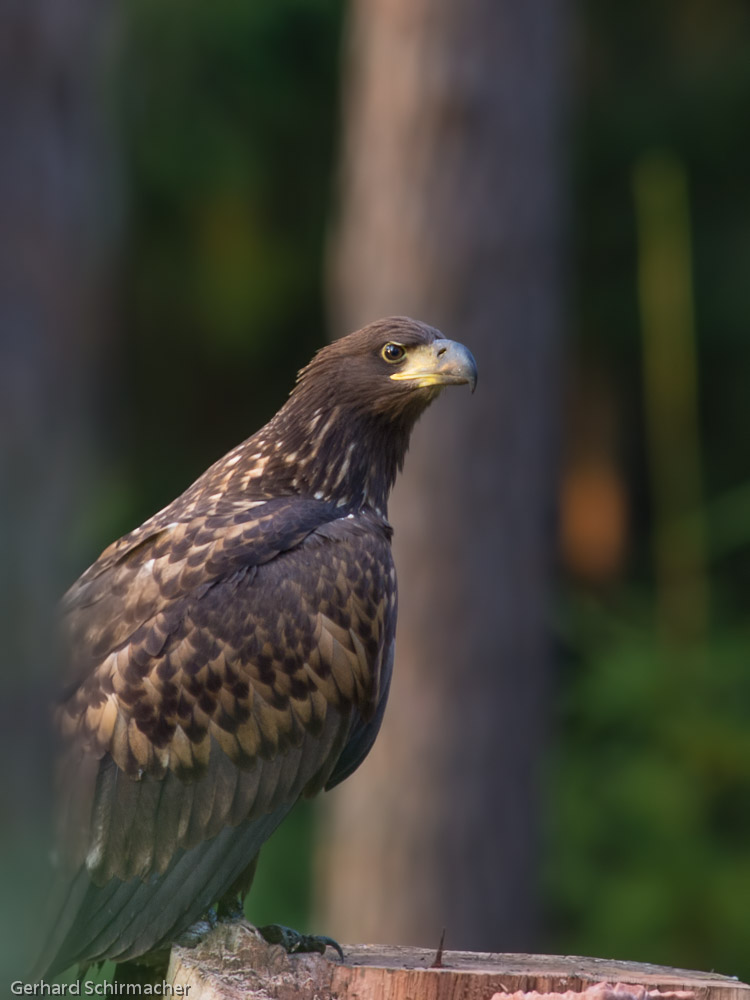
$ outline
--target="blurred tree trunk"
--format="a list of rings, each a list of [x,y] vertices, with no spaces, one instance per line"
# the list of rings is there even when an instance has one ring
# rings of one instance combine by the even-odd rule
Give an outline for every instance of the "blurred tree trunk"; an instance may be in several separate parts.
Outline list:
[[[337,335],[384,314],[406,313],[428,321],[473,349],[479,366],[479,387],[474,398],[456,389],[446,393],[422,420],[391,508],[400,591],[400,617],[395,679],[383,733],[362,770],[329,798],[321,836],[319,925],[342,940],[436,945],[444,926],[450,948],[497,950],[532,949],[539,944],[540,772],[547,744],[550,667],[549,621],[562,325],[562,225],[565,165],[562,159],[568,7],[564,0],[353,0],[346,60],[341,215],[332,250],[332,312]]]
[[[2,631],[2,694],[0,701],[0,758],[2,762],[2,819],[0,848],[3,907],[0,911],[0,980],[7,983],[23,973],[38,930],[33,913],[44,894],[50,815],[50,750],[47,726],[55,656],[52,624],[55,606],[69,576],[74,512],[82,509],[93,419],[93,363],[107,325],[103,320],[114,217],[111,160],[102,107],[102,65],[109,37],[111,3],[91,0],[6,0],[0,15],[0,393],[0,627]]]

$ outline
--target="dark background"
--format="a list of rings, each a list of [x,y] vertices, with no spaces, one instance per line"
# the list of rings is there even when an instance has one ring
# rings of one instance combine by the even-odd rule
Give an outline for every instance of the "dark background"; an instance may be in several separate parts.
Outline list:
[[[567,306],[560,441],[558,587],[550,624],[557,651],[553,722],[545,765],[542,949],[702,967],[750,978],[748,934],[750,899],[750,629],[747,612],[750,517],[749,441],[750,177],[750,8],[738,0],[608,4],[579,0],[569,10],[571,97],[565,139],[567,157]],[[328,337],[324,299],[326,240],[335,206],[344,3],[283,0],[268,3],[129,0],[90,43],[103,52],[95,89],[112,185],[104,236],[92,241],[92,257],[102,254],[103,292],[86,308],[92,340],[67,346],[45,377],[70,393],[38,428],[46,463],[62,460],[51,429],[83,399],[70,466],[78,470],[64,501],[67,529],[53,534],[60,589],[76,577],[107,543],[164,505],[220,454],[257,428],[283,401],[296,371]],[[248,911],[252,918],[308,925],[313,812],[306,807],[266,850]],[[660,239],[664,234],[674,260],[687,262],[665,311],[675,319],[665,357],[649,340],[650,318],[659,311]],[[25,488],[34,495],[28,451],[8,463],[10,538]],[[0,331],[7,379],[20,349],[11,322]],[[72,206],[72,224],[102,225]],[[31,351],[20,372],[47,364]],[[19,436],[6,433],[11,456]],[[76,103],[75,88],[59,99]]]

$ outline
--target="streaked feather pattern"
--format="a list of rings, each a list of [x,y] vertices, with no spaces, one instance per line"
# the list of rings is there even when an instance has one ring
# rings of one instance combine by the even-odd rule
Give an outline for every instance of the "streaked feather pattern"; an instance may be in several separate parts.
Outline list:
[[[415,420],[436,394],[435,377],[426,386],[393,382],[381,346],[395,337],[416,356],[421,380],[426,362],[455,382],[470,357],[465,350],[451,370],[436,331],[407,319],[377,323],[321,351],[302,374],[289,400],[269,424],[214,465],[174,502],[104,551],[68,592],[62,604],[70,674],[55,714],[61,739],[58,856],[52,895],[52,922],[37,974],[51,975],[75,963],[130,959],[168,945],[220,898],[248,887],[260,847],[300,797],[312,795],[349,775],[369,751],[381,722],[390,680],[396,620],[396,591],[385,505]]]

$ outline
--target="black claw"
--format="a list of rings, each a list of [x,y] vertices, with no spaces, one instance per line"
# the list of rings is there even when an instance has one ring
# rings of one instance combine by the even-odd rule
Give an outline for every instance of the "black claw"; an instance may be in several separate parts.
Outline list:
[[[328,947],[335,950],[343,962],[344,958],[343,951],[338,943],[330,937],[319,935],[307,935],[279,924],[270,924],[256,929],[268,943],[281,945],[288,954],[303,953],[318,953],[323,955]]]
[[[329,947],[333,949],[337,952],[339,957],[342,962],[344,961],[344,954],[342,949],[338,942],[331,938],[326,936],[314,936],[314,939],[322,944],[323,946],[321,953],[322,955],[325,951],[326,947]]]
[[[204,918],[191,925],[177,938],[176,943],[181,946],[191,948],[195,947],[216,927],[218,920],[216,908],[212,906],[206,912]]]

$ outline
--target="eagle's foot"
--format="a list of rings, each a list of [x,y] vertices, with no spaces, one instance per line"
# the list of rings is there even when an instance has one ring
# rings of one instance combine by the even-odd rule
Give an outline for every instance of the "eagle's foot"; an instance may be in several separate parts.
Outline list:
[[[339,944],[330,937],[319,935],[307,935],[279,924],[271,924],[256,928],[261,935],[268,943],[281,945],[288,954],[303,953],[315,953],[324,954],[328,947],[335,950],[343,962],[344,954]]]
[[[216,927],[218,920],[215,908],[211,907],[206,913],[205,917],[188,927],[176,941],[175,943],[183,947],[194,948]]]

